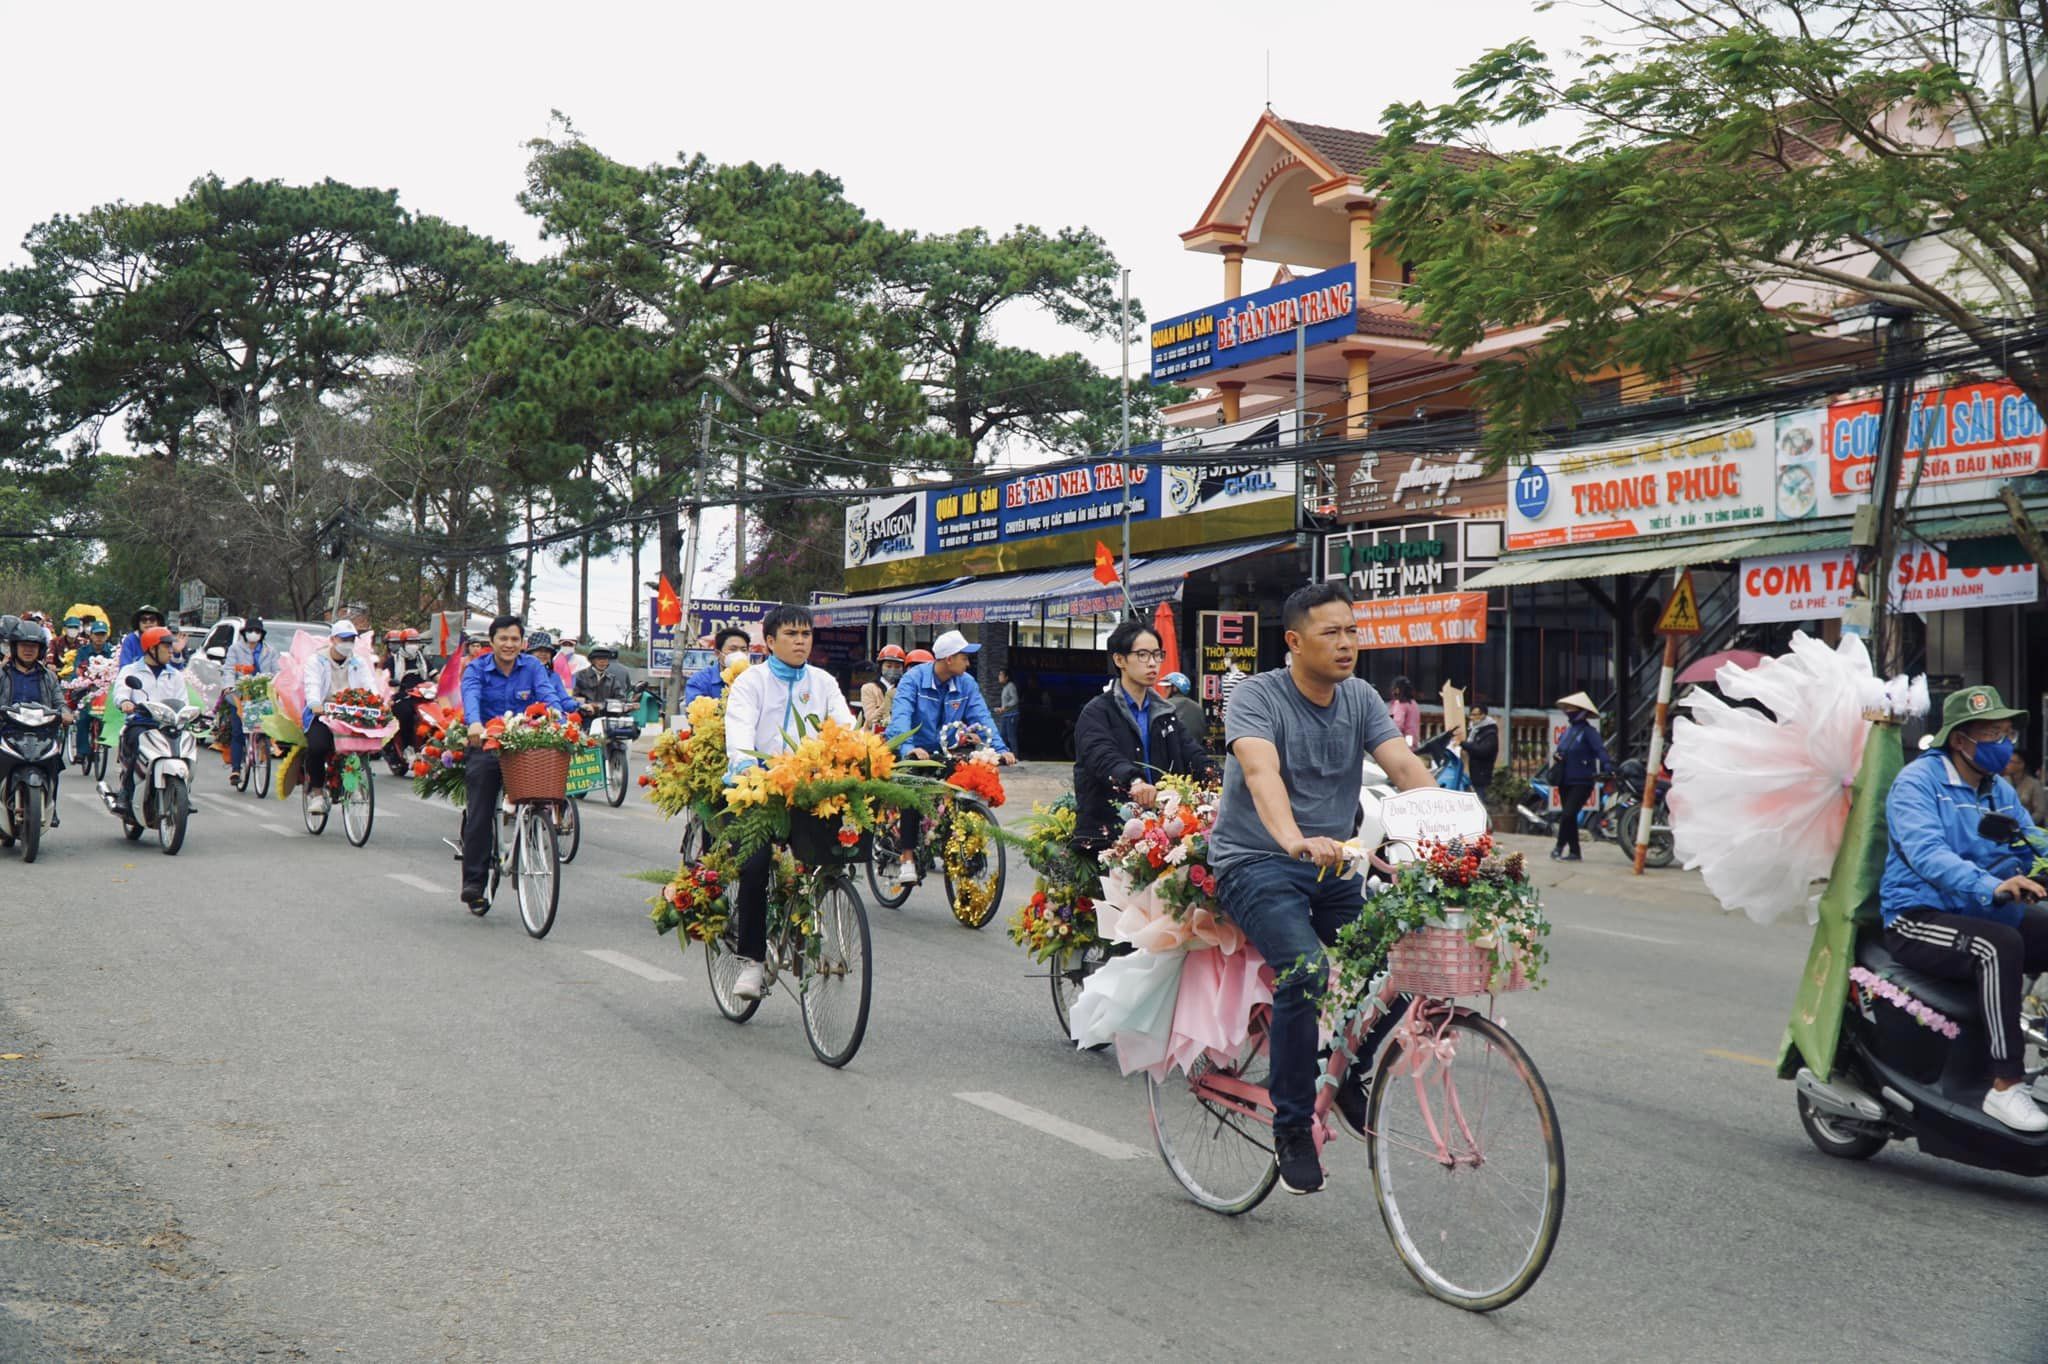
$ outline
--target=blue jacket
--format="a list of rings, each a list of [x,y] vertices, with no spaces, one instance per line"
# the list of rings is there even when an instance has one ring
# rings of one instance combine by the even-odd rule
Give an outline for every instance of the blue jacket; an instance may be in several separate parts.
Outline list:
[[[887,734],[892,739],[909,731],[915,736],[903,749],[921,749],[936,756],[941,752],[941,734],[945,727],[956,722],[977,726],[986,734],[989,743],[998,753],[1008,752],[982,694],[970,674],[941,683],[935,676],[933,663],[920,663],[907,670],[897,685]]]
[[[720,698],[727,688],[722,676],[722,663],[714,661],[691,675],[687,681],[684,693],[683,706],[686,711],[690,702],[700,697]]]
[[[1601,771],[1612,769],[1614,765],[1598,730],[1589,719],[1574,718],[1557,746],[1557,755],[1563,766],[1561,785],[1587,784],[1593,782]]]
[[[553,671],[529,654],[519,655],[509,676],[501,672],[493,655],[486,653],[464,666],[461,682],[463,717],[467,723],[482,724],[491,719],[524,709],[538,700],[567,712],[576,706]]]
[[[1880,889],[1881,914],[1887,927],[1903,912],[1922,908],[1989,919],[2016,926],[2024,910],[2018,902],[1995,904],[1991,896],[2001,881],[2027,872],[2033,858],[1978,836],[1980,817],[1993,812],[2012,816],[2025,831],[2038,835],[2039,830],[2005,777],[1993,777],[1983,790],[1971,789],[1947,755],[1934,751],[1910,761],[1895,780],[1885,800],[1889,847]]]

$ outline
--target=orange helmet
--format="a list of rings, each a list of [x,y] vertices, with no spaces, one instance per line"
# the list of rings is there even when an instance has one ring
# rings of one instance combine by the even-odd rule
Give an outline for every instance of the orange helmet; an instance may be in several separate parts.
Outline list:
[[[920,648],[910,651],[906,656],[906,661],[911,664],[930,663],[935,661],[935,657],[930,650]]]
[[[146,652],[171,641],[172,635],[170,630],[162,626],[154,626],[142,632],[139,638],[140,647]]]
[[[892,643],[884,646],[878,651],[877,661],[907,661],[905,650],[900,646]]]

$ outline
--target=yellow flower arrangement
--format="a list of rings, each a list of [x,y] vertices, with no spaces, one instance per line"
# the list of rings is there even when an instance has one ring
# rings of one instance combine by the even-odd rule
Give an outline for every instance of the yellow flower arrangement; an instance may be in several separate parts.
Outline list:
[[[989,917],[996,889],[995,877],[987,875],[986,853],[990,836],[986,822],[980,815],[957,810],[942,853],[953,891],[953,911],[958,922],[978,929]]]
[[[646,773],[640,779],[651,801],[667,815],[673,816],[692,806],[707,814],[715,807],[726,766],[724,704],[721,698],[699,697],[690,702],[686,714],[687,732],[671,731],[658,738],[649,753]]]
[[[721,671],[722,680],[729,688],[739,675],[746,671],[751,664],[745,654],[738,654],[726,663]],[[699,701],[711,699],[700,697]]]

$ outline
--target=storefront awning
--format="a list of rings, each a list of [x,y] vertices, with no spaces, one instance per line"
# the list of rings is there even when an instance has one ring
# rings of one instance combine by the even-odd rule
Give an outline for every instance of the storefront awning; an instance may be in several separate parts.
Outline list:
[[[969,580],[956,578],[952,583],[904,588],[834,600],[812,608],[813,624],[819,628],[850,627],[866,627],[870,622],[871,613],[891,604],[926,595]]]
[[[1128,575],[1131,605],[1140,608],[1180,599],[1188,575],[1241,559],[1266,554],[1295,543],[1292,535],[1134,561]],[[1123,605],[1123,592],[1117,584],[1103,585],[1088,572],[1068,593],[1051,593],[1046,603],[1047,618],[1054,618],[1120,612]]]
[[[878,617],[883,625],[928,625],[946,627],[968,624],[1009,622],[1037,618],[1041,603],[1049,597],[1082,589],[1083,585],[1092,583],[1092,568],[1067,568],[999,577],[959,580],[935,590],[901,597],[879,608]]]
[[[1827,529],[1812,529],[1789,534],[1740,536],[1675,544],[1667,542],[1627,550],[1587,554],[1514,556],[1465,580],[1463,587],[1467,590],[1654,572],[1698,564],[1846,546],[1850,529],[1845,524]]]

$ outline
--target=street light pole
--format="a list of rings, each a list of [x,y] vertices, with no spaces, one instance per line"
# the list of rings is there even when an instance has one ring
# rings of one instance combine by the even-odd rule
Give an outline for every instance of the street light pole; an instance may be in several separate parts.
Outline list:
[[[1129,314],[1130,292],[1130,271],[1126,268],[1121,271],[1120,329],[1121,351],[1121,479],[1122,537],[1119,582],[1127,618],[1136,614],[1129,591],[1129,567],[1131,554],[1130,463],[1130,329]]]
[[[681,603],[681,617],[672,638],[666,709],[671,723],[678,710],[682,678],[682,658],[689,625],[694,576],[701,532],[705,474],[709,465],[709,448],[715,399],[708,391],[702,398],[699,448],[691,479],[690,498],[687,507],[682,581],[676,589]]]

